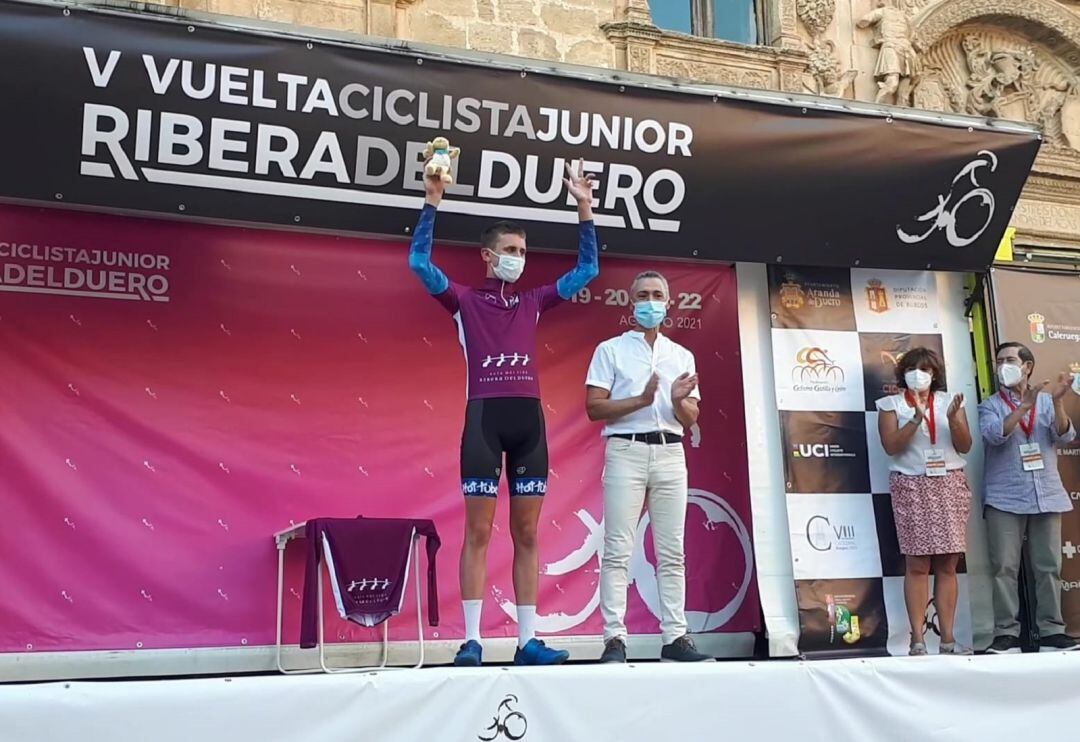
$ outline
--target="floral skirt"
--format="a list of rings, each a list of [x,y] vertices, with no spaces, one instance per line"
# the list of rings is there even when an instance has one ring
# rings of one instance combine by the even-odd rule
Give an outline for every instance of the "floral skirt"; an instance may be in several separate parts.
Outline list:
[[[941,477],[930,477],[923,475],[907,475],[894,472],[890,473],[890,487],[893,513],[901,552],[906,555],[917,556],[959,553],[966,551],[966,526],[971,509],[972,499],[964,470],[958,468]]]

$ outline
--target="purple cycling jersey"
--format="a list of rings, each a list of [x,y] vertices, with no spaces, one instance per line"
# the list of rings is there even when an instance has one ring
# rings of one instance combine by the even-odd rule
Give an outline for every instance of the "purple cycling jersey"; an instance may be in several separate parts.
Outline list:
[[[540,397],[536,335],[539,318],[546,311],[563,302],[554,283],[519,292],[514,290],[514,285],[489,277],[480,288],[467,287],[451,282],[448,289],[434,297],[453,315],[465,354],[467,369],[467,396],[469,400],[504,397]]]
[[[446,275],[431,262],[432,241],[436,211],[434,205],[426,204],[421,211],[410,248],[409,261],[410,267],[427,289],[454,317],[466,358],[469,400],[506,397],[540,398],[536,348],[536,328],[541,314],[574,295],[598,274],[596,233],[592,219],[579,222],[578,264],[554,283],[517,293],[514,285],[489,277],[482,286],[475,289],[450,282]]]

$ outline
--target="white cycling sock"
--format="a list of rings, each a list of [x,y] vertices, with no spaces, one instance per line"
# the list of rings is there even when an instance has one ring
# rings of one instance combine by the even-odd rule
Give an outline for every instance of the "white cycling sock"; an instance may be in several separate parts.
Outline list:
[[[483,600],[462,600],[465,621],[466,641],[473,640],[478,642],[481,640],[480,629]]]
[[[531,639],[535,638],[535,630],[536,606],[519,605],[517,608],[517,615],[519,630],[519,635],[518,644],[519,648],[523,648]]]

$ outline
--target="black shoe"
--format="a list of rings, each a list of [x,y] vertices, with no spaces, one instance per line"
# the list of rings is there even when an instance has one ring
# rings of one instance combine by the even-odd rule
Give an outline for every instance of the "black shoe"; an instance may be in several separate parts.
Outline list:
[[[624,641],[620,637],[615,637],[605,642],[605,648],[599,660],[600,663],[624,663],[627,661],[626,654],[626,649]]]
[[[1040,638],[1039,647],[1039,652],[1064,651],[1070,651],[1080,649],[1080,642],[1073,638],[1063,633]]]
[[[986,651],[989,654],[1012,654],[1021,652],[1021,646],[1018,638],[1012,636],[1002,635],[996,637],[991,645]]]
[[[661,656],[661,662],[713,662],[714,658],[697,651],[692,641],[687,634],[675,640],[671,643],[662,647]]]

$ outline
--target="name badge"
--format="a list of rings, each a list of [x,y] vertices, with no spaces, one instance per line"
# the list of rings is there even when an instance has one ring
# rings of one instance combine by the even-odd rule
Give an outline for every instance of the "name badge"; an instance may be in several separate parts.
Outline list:
[[[1024,471],[1035,471],[1044,469],[1045,465],[1041,453],[1040,445],[1037,443],[1020,444],[1020,451]]]
[[[924,449],[924,455],[926,476],[933,477],[945,476],[947,473],[944,449]]]

